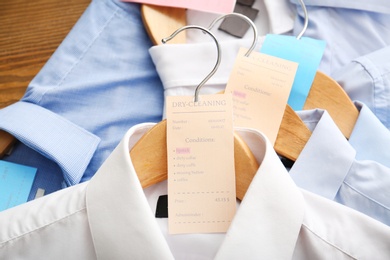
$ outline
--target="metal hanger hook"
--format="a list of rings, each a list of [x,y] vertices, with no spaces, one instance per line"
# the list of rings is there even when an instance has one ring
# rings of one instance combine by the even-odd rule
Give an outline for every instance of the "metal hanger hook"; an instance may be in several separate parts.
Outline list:
[[[252,20],[246,16],[239,13],[228,13],[230,14],[223,15],[217,18],[212,22],[208,28],[209,30],[220,20],[225,18],[234,16],[242,19],[248,23],[252,28],[253,32],[253,40],[252,44],[250,48],[245,55],[247,58],[253,50],[255,48],[258,41],[258,32],[256,27]]]
[[[217,39],[212,32],[211,32],[207,29],[201,26],[193,25],[189,25],[182,27],[177,30],[167,37],[162,39],[162,43],[164,44],[175,37],[179,33],[184,30],[191,29],[196,29],[201,30],[206,33],[210,35],[213,39],[216,45],[217,51],[217,60],[215,65],[211,72],[206,76],[196,88],[194,101],[197,102],[198,100],[199,92],[201,87],[214,75],[218,68],[220,64],[221,60],[221,50],[220,45]]]
[[[304,25],[302,31],[300,32],[296,38],[299,40],[303,35],[307,29],[308,25],[308,13],[306,7],[306,6],[303,0],[299,0],[300,3],[304,13]]]

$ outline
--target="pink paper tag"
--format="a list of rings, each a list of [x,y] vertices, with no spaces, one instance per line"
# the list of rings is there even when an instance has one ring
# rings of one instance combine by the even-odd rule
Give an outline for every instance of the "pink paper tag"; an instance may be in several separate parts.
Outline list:
[[[206,12],[219,13],[229,13],[233,12],[236,0],[211,0],[213,1],[207,0],[169,0],[171,1],[165,0],[122,0],[128,2],[133,2],[138,3],[155,5],[172,7],[192,9]]]

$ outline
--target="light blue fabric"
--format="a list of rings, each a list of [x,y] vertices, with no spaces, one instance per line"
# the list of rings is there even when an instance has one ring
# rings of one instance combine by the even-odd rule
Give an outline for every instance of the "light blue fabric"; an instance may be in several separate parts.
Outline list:
[[[29,199],[33,198],[37,188],[44,188],[48,194],[63,187],[63,180],[68,186],[90,179],[115,147],[128,129],[133,125],[144,122],[156,122],[161,120],[163,103],[163,87],[148,52],[151,44],[143,25],[138,4],[126,3],[115,1],[94,0],[89,6],[77,23],[47,63],[29,85],[22,100],[0,111],[0,129],[4,129],[15,135],[21,142],[16,145],[12,154],[4,158],[5,160],[39,168]]]
[[[333,74],[333,78],[338,82],[352,99],[361,101],[367,105],[387,128],[390,129],[390,50],[390,46],[389,46],[363,56],[356,58],[338,70]]]
[[[390,168],[390,132],[378,119],[369,108],[364,103],[358,102],[354,102],[359,111],[359,116],[349,139],[349,142],[356,151],[356,159],[361,160],[370,160],[375,161],[385,166]]]
[[[308,28],[304,35],[326,41],[327,43],[324,55],[318,70],[325,72],[340,83],[352,100],[361,101],[366,104],[386,127],[390,130],[390,61],[389,57],[390,53],[390,13],[390,1],[382,0],[365,1],[361,0],[354,1],[344,0],[305,0],[309,18]],[[298,0],[289,0],[297,6],[297,18],[293,28],[295,36],[302,30],[304,22],[302,9]]]
[[[319,70],[333,77],[332,73],[352,60],[390,45],[390,5],[390,1],[384,0],[375,0],[371,1],[359,0],[357,1],[353,0],[304,0],[308,11],[309,21],[308,27],[304,35],[305,36],[326,41],[327,43],[324,55],[319,67]],[[302,9],[298,0],[289,0],[296,5],[298,10],[295,24],[294,25],[294,35],[298,35],[302,30],[304,22]]]
[[[69,186],[78,183],[89,163],[99,143],[100,139],[96,136],[92,134],[52,112],[34,104],[21,101],[9,107],[7,107],[0,111],[1,119],[1,126],[3,130],[10,132],[19,140],[58,164],[63,172],[65,181]]]
[[[326,111],[320,110],[298,112],[302,119],[312,131],[312,135],[298,158],[290,170],[290,175],[298,186],[329,199],[335,201],[362,212],[390,226],[390,173],[388,152],[384,155],[378,156],[389,147],[382,146],[389,142],[389,132],[379,135],[383,129],[374,129],[375,125],[366,125],[364,130],[360,123],[356,126],[352,134],[356,148],[347,141]],[[363,122],[376,122],[375,116],[367,111],[367,107],[362,104],[358,121]],[[365,137],[374,143],[370,145],[379,145],[371,148],[364,143]],[[387,165],[382,164],[378,161],[368,160],[372,158],[383,160]],[[372,132],[366,137],[368,130]],[[381,146],[380,140],[385,140]]]
[[[376,12],[381,13],[390,13],[390,6],[388,0],[374,0],[370,1],[362,0],[352,0],[354,1],[348,0],[304,0],[305,6],[319,6],[328,7],[343,8],[361,10]],[[299,0],[289,0],[298,5],[300,5]]]

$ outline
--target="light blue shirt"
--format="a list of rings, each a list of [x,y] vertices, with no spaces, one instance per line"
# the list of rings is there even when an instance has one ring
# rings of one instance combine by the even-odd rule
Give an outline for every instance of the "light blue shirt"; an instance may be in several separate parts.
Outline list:
[[[390,6],[390,1],[386,0],[375,0],[371,1],[359,0],[305,0],[309,18],[308,27],[304,36],[326,41],[327,43],[324,55],[319,67],[319,70],[333,77],[333,72],[354,59],[390,45]],[[301,31],[304,23],[303,14],[299,1],[295,0],[289,0],[296,5],[298,10],[296,20],[294,26],[294,35],[298,35]]]
[[[386,47],[368,54],[357,58],[348,63],[333,74],[333,78],[339,83],[350,97],[354,100],[359,100],[365,103],[375,114],[384,125],[390,130],[390,58],[390,46]]]
[[[34,198],[37,188],[43,188],[48,193],[61,189],[64,183],[68,186],[89,180],[119,142],[126,131],[133,125],[144,122],[156,122],[161,120],[163,103],[163,88],[148,51],[151,43],[142,23],[139,5],[114,1],[94,0],[50,59],[29,85],[21,101],[0,110],[0,128],[9,132],[20,140],[11,155],[4,158],[5,160],[39,168],[29,199]]]
[[[312,132],[311,136],[305,147],[291,169],[290,174],[297,185],[302,188],[355,209],[390,226],[390,175],[388,146],[390,141],[390,134],[366,106],[362,104],[357,104],[360,111],[358,121],[352,133],[350,143],[344,137],[327,112],[322,110],[303,111],[299,113],[303,121],[307,123]]]

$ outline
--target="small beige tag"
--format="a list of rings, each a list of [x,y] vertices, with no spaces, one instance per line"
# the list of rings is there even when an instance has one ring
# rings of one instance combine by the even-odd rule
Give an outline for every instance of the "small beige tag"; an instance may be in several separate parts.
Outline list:
[[[232,93],[233,99],[234,122],[235,126],[254,128],[264,133],[273,144],[276,139],[287,102],[294,80],[298,64],[290,61],[257,52],[252,52],[247,58],[245,55],[246,49],[241,48],[239,52],[226,87],[225,93]]]
[[[199,95],[199,102],[194,102],[194,97],[167,97],[167,138],[168,160],[168,192],[169,230],[170,234],[187,233],[197,233],[226,232],[235,213],[236,205],[234,162],[234,148],[232,98],[231,94],[223,95]]]

